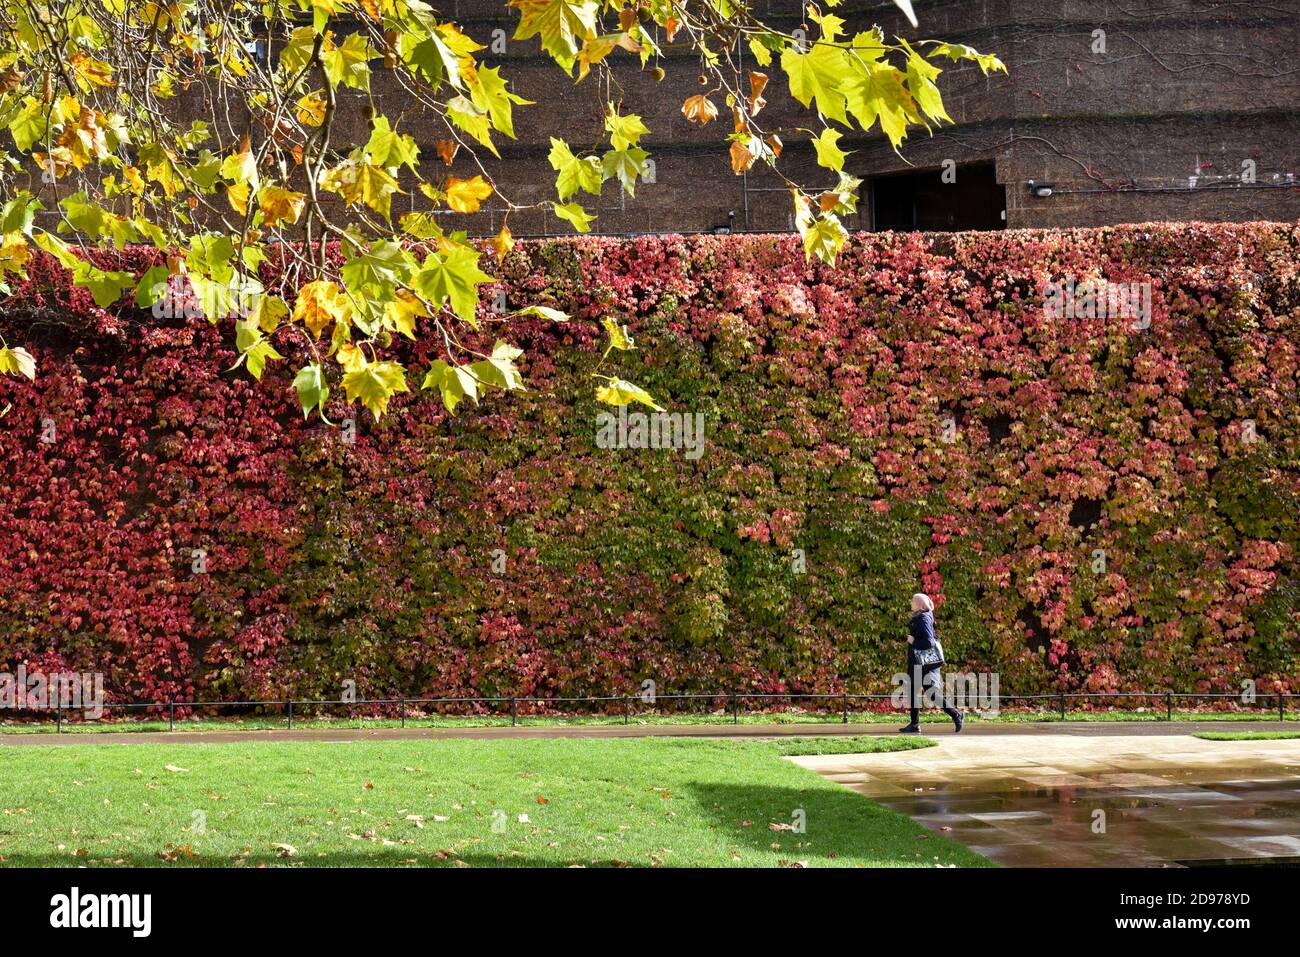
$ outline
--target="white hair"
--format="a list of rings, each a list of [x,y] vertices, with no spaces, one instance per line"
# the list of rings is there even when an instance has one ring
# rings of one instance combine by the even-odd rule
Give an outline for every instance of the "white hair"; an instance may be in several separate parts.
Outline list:
[[[917,593],[912,596],[912,605],[920,604],[922,610],[932,612],[934,611],[934,603],[925,593]]]

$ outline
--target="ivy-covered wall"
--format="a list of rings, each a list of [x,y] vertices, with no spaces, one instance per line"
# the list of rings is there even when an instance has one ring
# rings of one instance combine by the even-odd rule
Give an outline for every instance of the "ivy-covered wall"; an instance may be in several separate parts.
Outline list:
[[[1300,508],[1300,228],[1188,224],[1057,232],[856,236],[835,268],[806,261],[793,238],[762,235],[522,243],[498,268],[511,307],[537,303],[570,311],[573,321],[511,320],[529,392],[491,395],[449,417],[436,394],[399,395],[381,422],[331,401],[330,420],[356,419],[354,444],[340,427],[303,419],[291,386],[295,358],[270,366],[260,384],[235,370],[232,330],[127,308],[101,310],[45,260],[3,308],[0,332],[37,355],[37,381],[0,378],[0,542],[0,666],[105,672],[109,698],[336,696],[347,678],[363,696],[623,694],[652,678],[660,690],[882,691],[897,667],[910,594],[931,592],[950,661],[1001,672],[1002,691],[1236,689],[1250,676],[1262,690],[1300,685]],[[594,379],[606,315],[626,323],[638,350],[616,356],[615,372],[647,388],[671,411],[704,414],[704,452],[599,448]],[[1151,282],[1151,321],[1045,317],[1044,281]],[[403,345],[399,357],[414,369],[437,357],[437,342]],[[482,314],[491,343],[496,288],[484,287]],[[129,252],[116,261],[141,270],[151,261]]]

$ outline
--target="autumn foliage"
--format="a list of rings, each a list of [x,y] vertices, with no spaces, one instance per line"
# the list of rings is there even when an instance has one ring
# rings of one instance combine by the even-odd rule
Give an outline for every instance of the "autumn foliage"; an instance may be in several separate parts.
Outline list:
[[[1000,671],[1003,691],[1239,690],[1243,678],[1295,691],[1300,675],[1300,524],[1300,227],[1190,224],[1053,232],[853,236],[835,267],[806,259],[797,237],[748,236],[521,242],[482,291],[483,346],[491,348],[496,298],[562,308],[573,321],[511,320],[527,392],[494,392],[449,414],[436,392],[397,393],[379,423],[341,404],[343,389],[332,389],[327,423],[305,419],[291,384],[295,363],[270,365],[260,383],[238,369],[230,330],[198,318],[157,319],[132,305],[103,310],[44,253],[4,308],[0,331],[31,348],[42,374],[0,381],[0,579],[0,665],[104,671],[110,700],[335,696],[348,678],[362,695],[622,695],[651,677],[660,690],[884,691],[900,660],[898,640],[912,591],[933,593],[950,662]],[[625,324],[636,345],[623,364],[667,409],[705,414],[705,454],[598,448],[591,374],[606,344],[605,317]],[[1046,319],[1042,283],[1064,278],[1153,283],[1151,325],[1136,331],[1126,319]],[[430,338],[391,346],[408,369],[427,367],[442,347]],[[129,252],[99,265],[143,272],[158,254]]]

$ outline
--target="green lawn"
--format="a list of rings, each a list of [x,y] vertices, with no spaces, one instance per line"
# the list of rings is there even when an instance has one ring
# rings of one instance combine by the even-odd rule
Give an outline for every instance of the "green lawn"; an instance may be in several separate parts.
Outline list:
[[[795,737],[775,740],[769,743],[780,755],[793,756],[889,752],[933,747],[939,743],[931,739],[918,736],[829,736],[824,735],[813,737]]]
[[[1278,731],[1261,731],[1255,732],[1246,731],[1242,732],[1199,732],[1192,736],[1206,740],[1221,741],[1240,741],[1294,739],[1300,738],[1300,732]]]
[[[912,748],[934,742],[870,738],[852,745],[805,739],[780,742],[670,739],[438,741],[311,743],[85,745],[0,747],[0,861],[9,865],[255,866],[259,865],[552,866],[988,866],[990,862],[900,815],[782,758],[781,750]],[[791,831],[800,810],[807,830]]]

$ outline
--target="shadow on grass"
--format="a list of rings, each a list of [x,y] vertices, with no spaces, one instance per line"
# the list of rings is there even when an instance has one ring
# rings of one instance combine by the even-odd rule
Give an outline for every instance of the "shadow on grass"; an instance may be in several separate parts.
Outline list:
[[[995,865],[959,844],[924,829],[905,816],[838,785],[827,786],[814,779],[809,787],[703,782],[688,782],[683,791],[695,806],[691,812],[711,835],[706,847],[688,859],[663,856],[663,866],[773,867],[804,863],[810,866],[883,867],[952,865],[974,867]],[[318,856],[308,844],[291,857],[280,857],[273,851],[260,848],[242,858],[203,855],[166,860],[156,851],[72,857],[67,853],[11,852],[2,863],[7,867],[171,868],[344,867],[571,867],[648,867],[654,864],[646,847],[621,849],[626,858],[619,859],[613,847],[608,858],[590,852],[557,850],[552,854],[512,854],[507,848],[468,847],[439,859],[433,849],[375,848],[372,852],[334,851]]]
[[[773,864],[779,859],[794,859],[854,866],[931,866],[937,863],[964,866],[991,866],[991,862],[955,842],[927,831],[909,818],[841,786],[800,788],[754,784],[722,784],[710,782],[693,782],[687,786],[703,812],[713,817],[713,827],[744,848],[771,855]],[[788,830],[781,825],[798,827],[802,822],[803,832]]]

